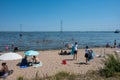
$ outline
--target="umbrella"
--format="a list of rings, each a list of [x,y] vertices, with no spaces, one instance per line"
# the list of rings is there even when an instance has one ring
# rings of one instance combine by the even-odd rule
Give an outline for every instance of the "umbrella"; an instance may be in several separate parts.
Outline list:
[[[5,53],[0,56],[0,60],[13,60],[22,59],[22,56],[16,53],[11,52],[9,53]]]
[[[33,50],[30,50],[23,53],[27,56],[37,56],[39,53],[38,52]]]

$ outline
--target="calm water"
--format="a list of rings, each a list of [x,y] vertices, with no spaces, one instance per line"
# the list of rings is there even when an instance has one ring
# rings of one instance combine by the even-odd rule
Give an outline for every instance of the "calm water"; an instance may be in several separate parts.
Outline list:
[[[63,48],[63,49],[65,48],[65,44],[74,44],[74,42],[78,42],[79,46],[79,48],[84,48],[87,44],[90,47],[98,47],[105,46],[105,45],[107,42],[111,44],[112,46],[115,39],[116,41],[117,39],[117,43],[119,43],[120,41],[120,33],[116,34],[113,32],[61,32],[63,33],[57,32],[22,32],[22,37],[19,36],[20,33],[18,32],[0,32],[0,51],[1,51],[5,50],[5,46],[8,45],[12,51],[11,44],[15,44],[13,45],[16,46],[21,50],[30,50],[28,49],[37,50],[54,49],[58,49]]]

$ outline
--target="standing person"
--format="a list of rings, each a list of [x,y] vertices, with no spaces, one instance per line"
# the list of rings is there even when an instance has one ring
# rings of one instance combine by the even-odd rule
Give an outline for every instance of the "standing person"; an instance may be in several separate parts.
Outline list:
[[[11,48],[14,49],[14,42],[11,43]]]
[[[116,40],[114,40],[114,48],[116,48]]]
[[[9,46],[7,44],[5,47],[5,51],[8,52],[9,48]]]
[[[86,46],[85,52],[86,64],[88,64],[88,60],[89,52],[88,46]]]
[[[74,52],[73,59],[76,59],[77,61],[77,54],[78,50],[77,52],[78,48],[78,45],[76,41],[74,47]]]

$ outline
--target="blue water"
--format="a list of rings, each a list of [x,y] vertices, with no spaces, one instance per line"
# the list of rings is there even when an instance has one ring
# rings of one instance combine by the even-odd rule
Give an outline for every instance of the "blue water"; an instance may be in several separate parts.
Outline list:
[[[65,44],[74,44],[74,42],[78,42],[79,46],[77,47],[82,48],[84,48],[87,44],[90,47],[101,47],[105,46],[107,42],[111,45],[113,45],[115,39],[116,41],[117,39],[117,43],[119,43],[120,41],[120,33],[116,34],[113,32],[22,32],[22,37],[19,36],[20,32],[0,32],[0,51],[4,51],[5,50],[5,46],[8,45],[11,50],[12,50],[11,44],[13,44],[19,48],[19,50],[30,50],[30,49],[34,50],[38,50],[55,49],[59,49],[63,48],[63,49],[65,48]]]

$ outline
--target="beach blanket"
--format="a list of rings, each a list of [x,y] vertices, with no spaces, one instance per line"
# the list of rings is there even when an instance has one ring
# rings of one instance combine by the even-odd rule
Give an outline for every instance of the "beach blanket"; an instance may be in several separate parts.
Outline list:
[[[35,67],[40,67],[44,64],[41,62],[38,64],[33,64],[33,67],[37,68]]]
[[[23,65],[25,66],[20,66],[20,68],[28,68],[28,65]]]

